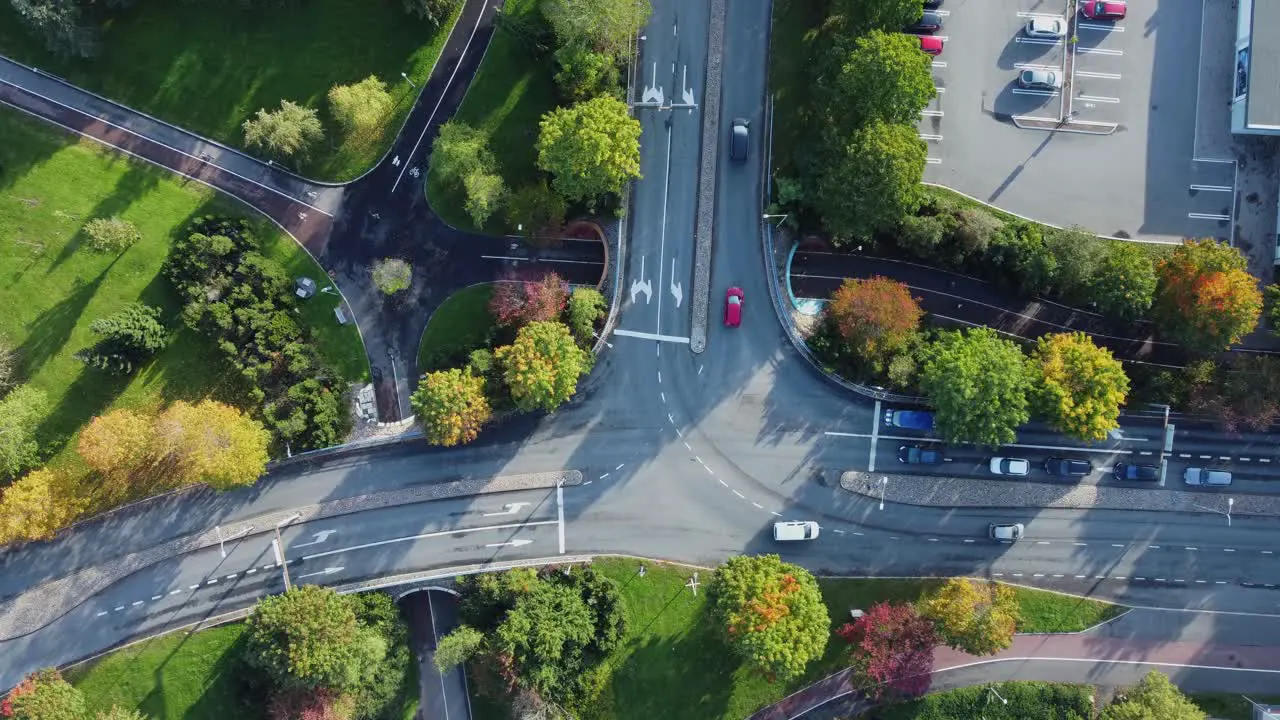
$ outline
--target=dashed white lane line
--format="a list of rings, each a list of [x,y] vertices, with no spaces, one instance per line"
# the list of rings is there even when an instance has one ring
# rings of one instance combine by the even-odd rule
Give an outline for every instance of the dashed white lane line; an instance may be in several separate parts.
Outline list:
[[[1148,545],[1149,549],[1161,549],[1161,546],[1155,545]]]
[[[227,580],[234,579],[238,576],[235,574],[231,574],[224,577]]]
[[[1190,458],[1192,454],[1186,453],[1180,453],[1179,456],[1181,458]]]
[[[931,542],[938,542],[938,538],[928,538],[928,541]]]
[[[1112,544],[1112,547],[1122,548],[1125,547],[1123,544]]]
[[[695,454],[694,457],[696,461],[700,464],[701,464],[705,465],[704,461],[699,456]]]
[[[152,596],[151,601],[157,601],[161,599],[162,599],[163,595],[154,595],[156,596]]]
[[[621,470],[624,466],[626,464],[620,464],[615,467],[615,471]]]
[[[834,532],[838,534],[845,534],[845,531],[840,529],[833,529],[833,533]]]
[[[1194,581],[1198,584],[1204,584],[1207,582],[1204,580],[1200,580],[1198,579]]]
[[[108,611],[101,611],[96,614],[97,617],[101,617],[108,614]]]
[[[1087,546],[1087,543],[1081,542],[1074,542],[1073,545],[1078,546]]]
[[[660,396],[664,405],[666,402],[665,397],[665,393],[661,391],[660,392]]]
[[[191,590],[195,590],[199,588],[201,586],[198,584],[193,584],[189,586],[190,591]]]
[[[1154,579],[1158,582],[1163,582],[1167,579],[1163,578],[1156,578]]]
[[[134,601],[131,605],[135,607],[143,604],[143,601]]]
[[[1235,549],[1231,548],[1224,548],[1224,552],[1235,552]]]
[[[275,566],[271,564],[266,564],[268,565],[264,565],[260,568],[263,570],[270,570],[274,568]]]
[[[1044,577],[1044,574],[1042,573],[1037,573],[1033,574],[1033,577]]]
[[[1140,456],[1141,455],[1151,455],[1154,453],[1151,451],[1139,451]]]
[[[1077,579],[1082,579],[1087,577],[1084,575],[1075,575],[1074,577]]]
[[[715,475],[714,471],[708,466],[704,464],[703,466],[706,471],[711,475],[714,477]]]
[[[976,541],[972,539],[964,539],[963,542],[966,543],[973,543]]]
[[[726,482],[723,479],[717,478],[718,482],[723,486],[727,488],[728,486]]]
[[[602,474],[598,479],[602,480],[607,478],[611,473],[605,472],[607,473]]]
[[[176,589],[171,591],[170,591],[169,595],[177,595],[182,593],[184,591],[181,589]]]
[[[117,612],[125,610],[125,606],[116,606],[113,611]]]
[[[1259,462],[1264,463],[1269,463],[1272,461],[1268,458],[1261,458],[1260,457]]]
[[[1215,581],[1215,584],[1223,585],[1226,584],[1226,581]]]
[[[1228,456],[1219,456],[1218,460],[1221,460],[1226,461],[1232,459]]]
[[[683,444],[685,445],[686,449],[692,452],[692,449],[688,442],[684,442]]]
[[[674,428],[676,432],[678,437],[683,438],[683,434],[680,428],[678,426]]]
[[[1264,554],[1273,554],[1273,551],[1269,550],[1262,550],[1261,553]]]
[[[857,536],[864,536],[864,533],[854,531],[853,534]]]
[[[206,584],[210,585],[215,584],[219,581],[219,580],[216,578],[208,580]]]
[[[763,506],[758,503],[754,502],[752,502],[752,504],[755,508],[763,510]],[[844,532],[838,530],[835,532]]]
[[[1212,459],[1212,456],[1208,455],[1200,455],[1199,458],[1202,459]]]
[[[1047,545],[1051,543],[1048,541],[1037,541],[1037,543],[1035,544],[1042,545]]]
[[[661,372],[660,369],[657,373],[658,383],[661,384],[662,380]]]
[[[781,513],[779,513],[775,511],[770,511],[773,516],[778,517],[782,517]]]
[[[668,413],[668,417],[669,421],[673,426],[675,425],[674,420],[674,419],[671,413]]]
[[[1015,577],[1021,577],[1024,575],[1021,573],[1012,573],[1012,576]]]
[[[1061,578],[1065,576],[1062,574],[1054,574],[1053,577],[1056,578]]]
[[[1242,457],[1238,459],[1241,461],[1246,462],[1252,461],[1251,460],[1251,458],[1246,457]]]
[[[1136,576],[1132,579],[1139,581],[1144,581],[1147,579],[1144,577],[1140,576]]]
[[[1116,576],[1112,579],[1119,580],[1126,580],[1126,576]]]
[[[741,499],[745,499],[745,496],[741,493],[735,489],[731,490],[735,495]]]
[[[1190,551],[1194,551],[1198,550],[1198,547],[1187,546],[1183,549]]]

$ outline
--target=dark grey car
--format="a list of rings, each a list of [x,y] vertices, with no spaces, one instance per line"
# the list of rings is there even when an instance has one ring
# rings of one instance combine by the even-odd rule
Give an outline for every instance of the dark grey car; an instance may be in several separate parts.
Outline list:
[[[731,128],[731,135],[730,154],[731,160],[737,162],[746,161],[749,151],[749,121],[742,118],[736,118],[732,121]]]

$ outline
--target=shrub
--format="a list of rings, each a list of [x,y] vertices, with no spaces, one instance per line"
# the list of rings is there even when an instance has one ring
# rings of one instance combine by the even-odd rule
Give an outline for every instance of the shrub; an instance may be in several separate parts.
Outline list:
[[[373,74],[361,81],[350,85],[333,85],[328,94],[330,112],[346,132],[366,132],[382,126],[392,112],[393,101],[386,84]]]
[[[374,262],[371,272],[375,287],[385,295],[392,296],[409,288],[412,281],[412,269],[409,263],[399,258],[384,258]]]
[[[1073,227],[1065,229],[1047,229],[1044,241],[1057,262],[1057,293],[1067,301],[1080,304],[1092,302],[1091,287],[1107,249],[1104,241],[1088,230]]]
[[[534,184],[523,186],[507,196],[504,207],[505,218],[509,228],[526,237],[551,236],[558,235],[565,221],[567,206],[564,198],[554,191],[543,181]]]
[[[315,110],[282,99],[279,110],[272,111],[259,109],[255,117],[245,121],[243,125],[246,146],[260,149],[277,158],[305,157],[311,147],[322,140],[324,136],[323,128]]]
[[[97,343],[77,356],[89,365],[105,371],[126,374],[130,373],[140,364],[148,360],[161,350],[168,343],[168,331],[160,321],[161,313],[159,308],[138,303],[134,303],[107,317],[94,320],[88,328],[101,338]]]
[[[447,447],[470,442],[477,437],[480,429],[490,417],[491,411],[484,392],[484,381],[482,377],[473,376],[469,370],[455,369],[425,374],[410,399],[412,408],[423,426],[428,443]]]
[[[577,287],[570,294],[566,311],[568,325],[580,342],[584,344],[591,344],[595,331],[595,323],[606,316],[606,302],[602,294],[594,288]]]
[[[440,27],[445,21],[449,19],[463,0],[402,0],[405,12],[426,21],[434,28]]]
[[[47,395],[41,390],[29,385],[22,385],[12,390],[0,400],[0,477],[12,477],[38,463],[40,455],[40,445],[37,439],[36,430],[48,409]]]
[[[141,232],[134,223],[114,216],[109,218],[95,218],[84,225],[84,232],[86,236],[86,244],[95,251],[106,253],[120,253],[127,249],[141,239]]]
[[[620,70],[615,56],[608,53],[597,52],[580,42],[574,42],[558,48],[554,55],[558,68],[555,79],[563,97],[570,102],[577,102],[616,90],[620,82]]]
[[[947,215],[907,215],[899,224],[896,239],[898,246],[924,260],[940,260],[947,264],[954,264],[955,260],[946,249],[947,242],[955,227],[955,219]]]
[[[27,675],[4,699],[5,715],[16,720],[84,720],[88,714],[85,699],[81,691],[66,682],[57,670],[48,668]]]
[[[489,310],[496,323],[505,327],[519,328],[534,322],[547,322],[557,320],[565,309],[569,296],[569,286],[553,271],[536,280],[530,279],[517,280],[511,279],[497,283],[489,303]]]
[[[965,208],[958,213],[956,226],[953,232],[953,237],[960,253],[966,258],[979,255],[985,252],[989,244],[1003,225],[1002,221],[986,210],[978,208]]]

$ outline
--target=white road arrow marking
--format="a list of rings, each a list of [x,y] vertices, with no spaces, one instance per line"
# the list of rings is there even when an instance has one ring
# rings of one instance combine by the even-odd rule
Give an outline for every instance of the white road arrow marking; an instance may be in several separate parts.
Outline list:
[[[326,567],[324,570],[297,576],[298,581],[299,580],[310,577],[319,576],[325,576],[342,571],[346,568],[339,566],[341,567]]]
[[[642,98],[642,103],[648,104],[653,103],[659,105],[663,104],[664,95],[662,90],[656,83],[657,72],[656,67],[656,61],[653,64],[653,78],[655,82],[653,87],[646,86],[643,91]]]
[[[531,540],[523,539],[518,539],[506,542],[488,544],[484,547],[491,548],[509,546],[519,547],[530,544],[534,541]]]
[[[650,303],[652,290],[651,283],[647,280],[641,279],[632,282],[630,290],[631,301],[634,305],[637,293],[643,293],[646,299],[646,304]],[[644,278],[644,258],[642,255],[640,277]]]
[[[324,530],[313,534],[313,540],[309,542],[293,546],[295,548],[305,547],[322,543],[338,531],[334,530]]]
[[[687,65],[683,66],[682,77],[682,97],[684,104],[691,107],[695,106],[695,101],[692,88],[688,86],[687,79]]]
[[[678,308],[681,306],[682,300],[682,289],[681,284],[674,281],[675,274],[675,257],[672,260],[672,272],[671,270],[672,280],[670,286],[670,291],[674,297]]]
[[[531,504],[527,502],[518,502],[516,503],[510,503],[503,505],[504,510],[500,512],[487,513],[483,513],[483,517],[490,517],[516,514],[522,507]]]

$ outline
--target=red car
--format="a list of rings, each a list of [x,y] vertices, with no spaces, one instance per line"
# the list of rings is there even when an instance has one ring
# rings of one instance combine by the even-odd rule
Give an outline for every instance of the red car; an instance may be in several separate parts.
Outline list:
[[[1081,4],[1081,14],[1088,18],[1098,20],[1118,20],[1126,17],[1126,3],[1122,0],[1088,0]]]
[[[937,56],[942,54],[944,46],[944,41],[941,37],[935,36],[920,36],[920,46],[922,51],[931,56]]]
[[[739,287],[730,287],[726,292],[726,302],[724,316],[724,325],[727,327],[739,327],[741,320],[742,308],[744,297],[744,293]]]

